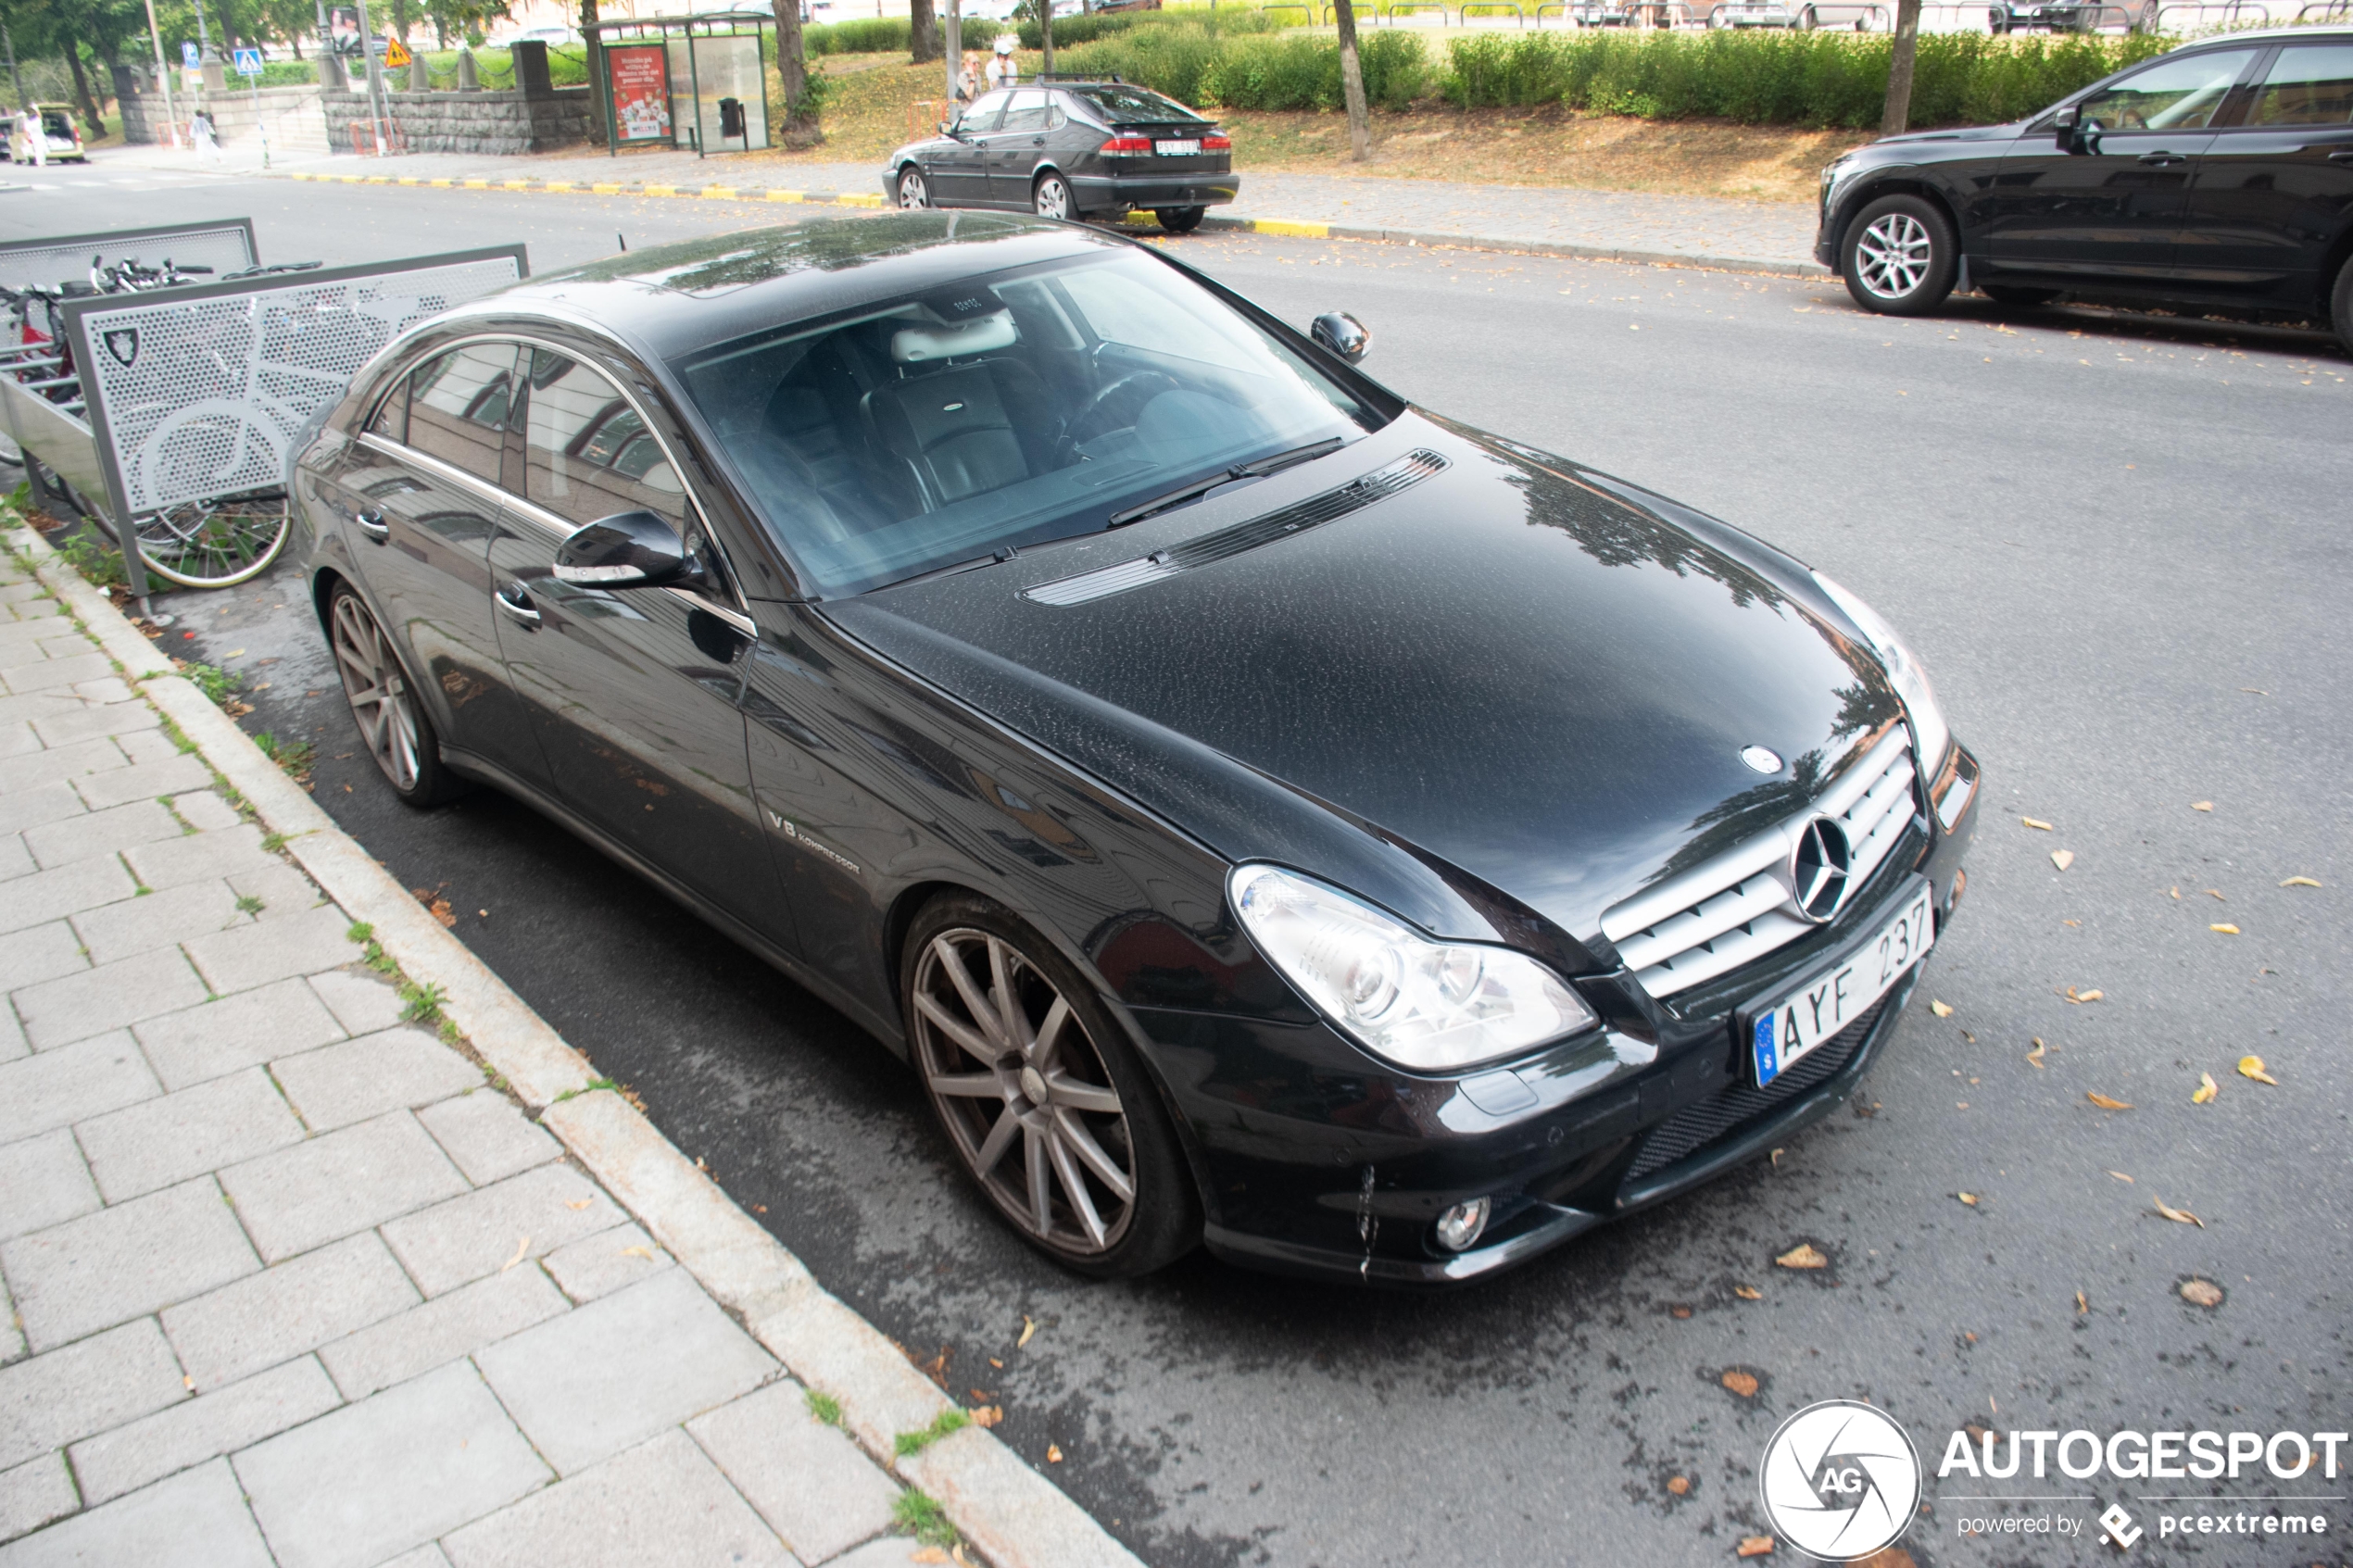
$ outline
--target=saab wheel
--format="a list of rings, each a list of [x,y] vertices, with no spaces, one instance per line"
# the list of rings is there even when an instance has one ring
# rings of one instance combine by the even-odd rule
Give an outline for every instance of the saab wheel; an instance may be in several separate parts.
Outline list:
[[[1033,207],[1038,215],[1049,219],[1067,220],[1076,218],[1076,207],[1069,186],[1059,174],[1049,172],[1038,177],[1033,187]]]
[[[2331,297],[2331,317],[2336,334],[2348,353],[2353,353],[2353,258],[2348,258],[2339,269]]]
[[[1155,209],[1155,217],[1164,231],[1176,233],[1190,233],[1199,228],[1205,215],[1205,206]]]
[[[1800,11],[1797,20],[1797,26],[1800,31],[1816,31],[1819,25],[1818,18],[1813,7],[1808,6]]]
[[[1982,284],[1979,291],[1996,304],[2021,308],[2040,307],[2057,298],[2061,291],[2053,289],[2024,287],[2011,285]]]
[[[897,182],[898,204],[902,208],[925,208],[933,206],[926,180],[919,168],[911,165],[901,170]]]
[[[1191,1249],[1202,1225],[1190,1175],[1157,1092],[1094,989],[1051,945],[1003,908],[973,895],[937,899],[916,917],[901,963],[902,1001],[912,1059],[930,1106],[968,1174],[1022,1238],[1072,1271],[1095,1277],[1127,1277],[1157,1270]]]
[[[1957,244],[1950,221],[1935,205],[1912,194],[1892,194],[1868,204],[1850,223],[1842,246],[1841,270],[1852,297],[1868,311],[1898,315],[1920,315],[1938,307],[1951,293],[1957,273]]]
[[[362,598],[346,583],[335,587],[329,608],[330,642],[346,699],[368,750],[403,803],[421,808],[434,806],[464,792],[466,784],[443,765],[436,734],[384,634]]]

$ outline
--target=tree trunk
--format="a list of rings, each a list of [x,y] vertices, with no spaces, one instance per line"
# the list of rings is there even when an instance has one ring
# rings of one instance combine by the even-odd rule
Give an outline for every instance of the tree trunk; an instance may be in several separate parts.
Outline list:
[[[1894,135],[1908,130],[1908,115],[1914,78],[1921,0],[1898,0],[1891,60],[1891,68],[1881,134]]]
[[[598,0],[579,0],[580,25],[585,46],[588,91],[590,108],[586,123],[587,138],[592,144],[609,145],[609,118],[610,110],[610,94],[603,82],[603,51],[599,35],[590,31],[598,19]]]
[[[809,72],[805,56],[799,0],[773,0],[772,8],[777,23],[776,57],[786,100],[783,137],[786,147],[809,147],[822,141],[823,135],[814,107],[807,103]]]
[[[1035,0],[1040,17],[1042,44],[1042,70],[1050,75],[1054,71],[1054,48],[1052,6],[1054,0]]]
[[[104,135],[105,130],[103,117],[92,98],[78,45],[69,41],[65,50],[70,68],[80,106],[94,138]]]
[[[1352,160],[1362,162],[1370,158],[1368,111],[1362,75],[1353,0],[1335,0],[1343,94],[1349,125]],[[1917,14],[1918,0],[1905,0]]]
[[[911,64],[929,63],[941,58],[941,42],[933,0],[910,0],[911,44]]]

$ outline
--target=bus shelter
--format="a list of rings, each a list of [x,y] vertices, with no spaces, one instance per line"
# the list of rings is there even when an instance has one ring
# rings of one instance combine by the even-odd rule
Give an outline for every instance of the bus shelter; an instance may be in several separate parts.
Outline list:
[[[767,12],[742,10],[600,21],[585,29],[600,45],[600,90],[612,131],[608,145],[612,157],[627,146],[693,147],[700,157],[732,148],[747,151],[769,146],[767,83],[761,47],[763,31],[774,24]]]

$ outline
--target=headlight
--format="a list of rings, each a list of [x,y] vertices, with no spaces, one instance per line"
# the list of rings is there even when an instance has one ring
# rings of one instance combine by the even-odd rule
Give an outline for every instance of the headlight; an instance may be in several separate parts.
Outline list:
[[[1229,876],[1228,893],[1245,928],[1263,953],[1331,1021],[1374,1054],[1415,1072],[1452,1073],[1519,1052],[1593,1024],[1595,1014],[1557,975],[1528,956],[1497,947],[1432,941],[1351,895],[1297,873],[1261,864],[1237,867]]]
[[[1924,666],[1886,621],[1853,593],[1817,571],[1813,575],[1818,586],[1844,612],[1878,652],[1912,724],[1919,768],[1923,778],[1935,779],[1950,742],[1949,731]]]

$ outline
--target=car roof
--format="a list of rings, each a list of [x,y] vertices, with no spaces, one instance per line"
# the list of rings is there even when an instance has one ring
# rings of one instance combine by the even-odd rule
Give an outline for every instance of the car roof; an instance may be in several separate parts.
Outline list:
[[[2353,25],[2337,23],[2257,29],[2229,32],[2196,41],[2182,47],[2203,49],[2279,42],[2311,41],[2337,43],[2353,41]]]
[[[498,320],[509,323],[525,314],[623,341],[662,362],[764,329],[849,312],[877,302],[947,290],[1009,269],[1132,246],[1120,237],[1016,213],[888,209],[866,214],[828,215],[786,226],[736,232],[639,250],[528,280],[437,318],[439,323]]]

